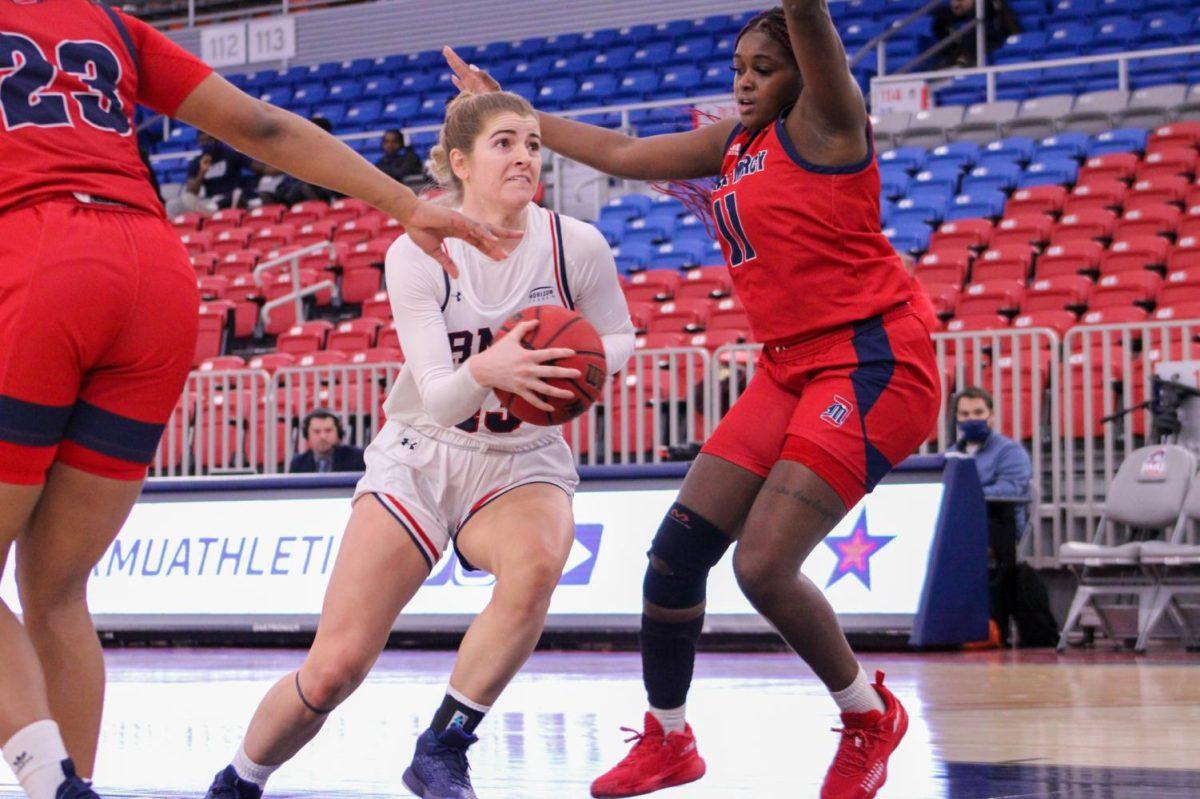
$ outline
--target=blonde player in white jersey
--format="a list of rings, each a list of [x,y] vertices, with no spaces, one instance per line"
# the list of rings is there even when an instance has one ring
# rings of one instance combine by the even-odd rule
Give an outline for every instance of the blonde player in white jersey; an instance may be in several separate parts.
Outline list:
[[[301,670],[282,678],[265,696],[231,765],[218,774],[207,796],[213,799],[258,799],[269,775],[317,733],[330,712],[356,689],[377,659],[395,619],[452,542],[465,565],[497,577],[491,601],[470,626],[461,643],[444,701],[420,739],[403,781],[414,794],[430,799],[474,799],[465,754],[474,730],[534,648],[574,539],[571,499],[578,479],[560,428],[528,425],[502,411],[492,389],[506,389],[549,411],[538,395],[571,396],[543,382],[552,377],[578,377],[578,372],[544,363],[572,353],[564,349],[525,350],[518,341],[536,323],[524,322],[494,344],[494,334],[511,314],[531,305],[557,304],[578,310],[601,334],[610,374],[620,369],[634,349],[634,333],[609,247],[593,226],[548,212],[531,203],[541,173],[540,131],[534,109],[516,94],[462,95],[450,104],[435,156],[440,181],[473,217],[524,233],[503,262],[491,261],[452,239],[446,246],[459,274],[452,277],[404,236],[386,255],[386,276],[400,342],[408,359],[385,404],[388,421],[366,452],[367,470],[356,490],[353,508],[327,592],[315,641]]]

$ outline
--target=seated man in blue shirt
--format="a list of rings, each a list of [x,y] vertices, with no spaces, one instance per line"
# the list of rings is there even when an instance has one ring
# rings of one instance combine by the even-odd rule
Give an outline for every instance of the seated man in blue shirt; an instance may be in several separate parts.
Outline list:
[[[1032,466],[1030,456],[1021,444],[992,429],[994,404],[992,396],[985,390],[972,386],[964,389],[954,396],[954,407],[959,437],[952,449],[974,456],[985,496],[989,499],[1018,501],[1031,499]],[[1015,506],[1016,535],[1020,536],[1025,529],[1028,511],[1025,503]]]

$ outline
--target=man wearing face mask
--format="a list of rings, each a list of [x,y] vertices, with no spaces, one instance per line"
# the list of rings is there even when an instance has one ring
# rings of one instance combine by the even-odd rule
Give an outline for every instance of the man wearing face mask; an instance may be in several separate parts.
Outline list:
[[[992,396],[985,390],[972,386],[964,389],[953,397],[959,437],[953,447],[956,451],[974,456],[985,498],[992,499],[1018,500],[1031,498],[1032,465],[1029,454],[1019,443],[992,429],[994,404]],[[1016,531],[1018,535],[1024,530],[1027,518],[1027,507],[1019,504],[1016,508]]]

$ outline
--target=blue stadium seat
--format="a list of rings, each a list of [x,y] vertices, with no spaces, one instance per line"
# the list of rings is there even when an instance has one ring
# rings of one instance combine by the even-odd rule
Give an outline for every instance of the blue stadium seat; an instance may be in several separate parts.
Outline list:
[[[361,83],[357,81],[347,80],[341,80],[330,83],[328,97],[332,100],[336,100],[342,102],[352,102],[359,99],[363,93],[363,88]]]
[[[1035,186],[1059,184],[1064,185],[1074,184],[1078,174],[1079,164],[1073,160],[1064,158],[1058,158],[1031,162],[1027,167],[1018,184],[1018,188],[1027,188]]]
[[[693,64],[705,61],[712,56],[715,46],[715,41],[712,37],[692,35],[680,40],[674,49],[670,59],[672,63],[683,64]]]
[[[933,168],[935,164],[956,164],[962,172],[972,167],[980,156],[982,148],[976,142],[960,141],[936,147],[931,152],[926,168]]]
[[[314,107],[312,115],[325,118],[335,129],[339,128],[346,115],[346,106],[341,103],[325,103]]]
[[[662,98],[681,97],[689,96],[697,92],[701,83],[703,76],[699,68],[688,66],[680,66],[667,69],[662,76],[658,97]]]
[[[992,166],[977,166],[962,179],[961,190],[964,194],[974,195],[981,192],[1008,191],[1014,188],[1019,182],[1022,172],[1021,168],[1015,164],[1010,163],[1005,165],[999,164]]]
[[[1057,57],[1064,57],[1068,55],[1083,52],[1091,45],[1094,35],[1090,25],[1074,24],[1057,25],[1049,30],[1046,42],[1046,52],[1051,52]]]
[[[881,195],[888,198],[897,198],[907,195],[912,178],[904,169],[894,169],[886,170],[881,167]]]
[[[537,91],[538,91],[536,84],[531,81],[523,81],[510,84],[504,88],[508,91],[519,95],[532,102],[536,102]]]
[[[676,39],[687,35],[693,32],[693,26],[691,20],[672,20],[672,21],[657,23],[654,27],[654,35],[661,38]]]
[[[730,90],[731,82],[731,73],[727,65],[719,66],[714,65],[705,69],[699,89],[706,93],[726,92]]]
[[[323,83],[306,83],[298,86],[293,94],[292,103],[299,104],[313,105],[324,102],[329,92]]]
[[[556,58],[552,64],[551,73],[556,77],[583,73],[591,68],[591,63],[596,53],[592,51],[582,51],[573,53],[565,53]]]
[[[1102,21],[1095,29],[1095,53],[1110,47],[1117,48],[1112,52],[1119,52],[1125,50],[1132,49],[1131,45],[1141,37],[1142,31],[1142,21],[1129,17],[1118,17]]]
[[[1035,160],[1042,160],[1064,158],[1082,159],[1086,154],[1091,137],[1087,133],[1071,132],[1066,132],[1041,139],[1033,156]]]
[[[619,270],[626,273],[641,270],[651,263],[656,253],[657,248],[650,244],[629,244],[623,242],[613,250],[614,257]]]
[[[1023,163],[1030,160],[1036,148],[1034,140],[1028,137],[1011,137],[986,144],[984,150],[984,157],[1002,155],[1006,156]]]
[[[1033,60],[1040,56],[1045,49],[1048,35],[1040,31],[1034,31],[1011,35],[1007,38],[1002,46],[993,55],[992,62],[997,64],[1018,63]]]
[[[1138,13],[1142,8],[1140,0],[1099,0],[1097,7],[1097,17],[1103,19],[1115,16],[1126,17]]]
[[[515,80],[528,81],[535,81],[543,79],[550,74],[556,59],[551,56],[544,56],[527,60],[521,60],[514,63],[512,69],[512,75]]]
[[[1147,130],[1132,128],[1128,128],[1103,132],[1094,136],[1088,146],[1087,156],[1091,157],[1118,152],[1144,152],[1148,136]]]
[[[419,93],[423,92],[432,88],[436,85],[436,77],[425,73],[409,73],[398,79],[398,90],[406,92]]]
[[[643,216],[650,211],[653,204],[653,200],[650,196],[641,194],[626,194],[614,198],[607,203],[606,208],[614,208],[633,209],[637,211],[637,216]]]
[[[345,120],[347,124],[360,126],[365,130],[380,123],[383,118],[383,101],[377,100],[368,100],[351,105],[345,113]]]
[[[1079,22],[1088,22],[1095,17],[1098,11],[1098,0],[1059,0],[1052,6],[1051,15],[1055,20],[1063,20]]]
[[[1003,215],[1004,208],[1007,198],[1003,192],[986,190],[961,194],[953,199],[949,205],[943,221],[952,221],[971,218],[997,218]]]
[[[879,156],[880,165],[894,165],[902,167],[907,171],[912,172],[922,168],[928,158],[928,153],[925,148],[915,147],[903,147],[883,152]]]
[[[925,169],[915,175],[909,189],[910,193],[919,188],[935,188],[939,189],[948,196],[956,194],[960,183],[961,171],[958,165],[953,163],[937,164],[929,163]]]
[[[918,223],[923,223],[935,226],[941,222],[946,212],[949,200],[948,196],[935,197],[907,198],[898,201],[895,205],[895,210],[890,217],[890,225],[903,228]]]
[[[603,235],[610,246],[615,246],[619,244],[624,236],[625,224],[622,220],[610,218],[606,219],[602,218],[593,223]]]
[[[1172,46],[1183,43],[1187,40],[1192,23],[1188,17],[1173,13],[1165,13],[1151,15],[1145,19],[1145,25],[1142,32],[1142,46],[1147,48]]]
[[[341,76],[342,72],[341,62],[325,62],[319,64],[311,65],[306,68],[307,72],[302,78],[306,80],[319,81],[329,81]]]
[[[576,82],[571,78],[555,78],[547,81],[542,84],[537,97],[537,105],[551,110],[565,108],[574,101],[577,91]]]
[[[658,87],[659,79],[657,71],[651,70],[635,70],[626,73],[618,85],[618,90],[612,98],[612,102],[639,102],[650,98]]]
[[[582,33],[566,33],[546,37],[544,48],[547,53],[556,53],[560,54],[571,53],[579,50],[583,42]]]
[[[674,45],[668,41],[655,41],[636,50],[631,61],[631,66],[642,69],[659,67],[667,63],[673,55]]]
[[[398,83],[395,79],[388,77],[375,77],[364,80],[363,87],[363,96],[372,96],[386,101],[400,94]]]
[[[395,100],[385,104],[382,112],[381,123],[404,126],[411,124],[409,120],[417,115],[421,102],[419,98],[409,95],[400,95]]]
[[[897,251],[913,254],[927,250],[932,233],[930,226],[921,224],[894,226],[882,230]]]
[[[280,87],[263,93],[259,95],[259,99],[263,101],[279,107],[288,107],[292,104],[293,96],[293,92],[289,89]]]
[[[634,46],[621,46],[598,52],[592,58],[588,71],[622,70],[629,64],[635,51]]]
[[[880,22],[864,22],[848,26],[843,33],[843,39],[845,46],[849,49],[858,48],[865,44],[873,38],[883,32],[885,25]]]
[[[590,106],[598,106],[606,104],[607,100],[614,94],[617,86],[617,77],[609,73],[594,73],[586,76],[581,79],[577,97],[583,104]]]

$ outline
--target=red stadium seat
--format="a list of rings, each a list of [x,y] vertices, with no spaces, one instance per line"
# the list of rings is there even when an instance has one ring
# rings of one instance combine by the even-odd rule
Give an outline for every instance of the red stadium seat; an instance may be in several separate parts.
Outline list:
[[[214,236],[212,234],[202,231],[194,231],[180,234],[180,239],[189,254],[195,255],[211,253]]]
[[[1100,325],[1143,322],[1147,320],[1149,313],[1143,309],[1131,306],[1111,307],[1093,311],[1089,311],[1082,316],[1080,323],[1084,325]]]
[[[1113,235],[1114,240],[1119,240],[1142,236],[1175,236],[1182,214],[1177,206],[1163,204],[1152,206],[1148,205],[1128,210],[1117,223]]]
[[[641,302],[632,302],[628,303],[631,320],[636,331],[643,334],[648,329],[650,317],[652,318],[656,309],[656,303],[643,301]]]
[[[706,326],[706,333],[721,330],[732,330],[740,332],[745,336],[747,341],[753,340],[747,315],[742,310],[731,309],[714,311],[708,318]]]
[[[727,296],[733,292],[732,281],[726,266],[703,266],[687,271],[684,275],[684,279],[676,293],[676,297],[680,299],[697,298],[717,298]]]
[[[1200,203],[1188,207],[1183,218],[1181,220],[1177,232],[1178,237],[1200,236]]]
[[[374,346],[379,330],[384,324],[382,320],[371,317],[366,317],[340,323],[334,331],[330,333],[325,346],[330,350],[338,350],[348,352],[356,352],[366,350]]]
[[[194,365],[221,354],[226,330],[235,304],[226,300],[202,303],[199,308],[199,330],[193,362]]]
[[[913,274],[924,286],[937,285],[954,285],[961,288],[971,261],[966,250],[952,254],[946,253],[928,253],[921,258],[914,268]]]
[[[250,247],[251,233],[248,229],[237,228],[221,231],[215,234],[211,246],[211,251],[220,256],[224,256],[236,252],[244,251]]]
[[[1161,307],[1172,306],[1192,302],[1200,302],[1200,264],[1190,269],[1183,269],[1169,272],[1159,291],[1157,298],[1157,304]]]
[[[284,368],[294,366],[296,361],[295,357],[289,354],[276,352],[252,357],[248,362],[248,368],[263,370],[273,375],[280,368]]]
[[[961,296],[961,288],[955,285],[940,285],[923,286],[936,314],[941,317],[951,316],[956,312]]]
[[[976,269],[981,264],[989,264],[998,266],[1005,265],[1019,269],[1023,274],[1027,274],[1033,262],[1034,250],[1027,244],[1020,244],[988,249],[976,260]]]
[[[1132,186],[1125,198],[1125,209],[1137,208],[1165,203],[1171,203],[1182,204],[1189,190],[1189,179],[1178,176],[1164,176],[1138,180]]]
[[[323,219],[329,213],[329,205],[325,202],[313,200],[295,204],[283,215],[282,222],[295,226],[299,226]]]
[[[1126,184],[1117,180],[1105,179],[1096,179],[1088,183],[1078,183],[1064,205],[1063,214],[1073,214],[1094,209],[1117,209],[1122,205],[1124,197],[1128,189]]]
[[[318,351],[316,352],[310,352],[299,357],[297,362],[297,366],[306,367],[335,366],[349,363],[350,359],[349,354],[339,351]]]
[[[1194,148],[1167,148],[1163,147],[1147,154],[1135,174],[1135,180],[1140,180],[1171,176],[1182,176],[1190,179],[1196,171],[1197,153]]]
[[[295,354],[311,352],[322,349],[332,328],[332,324],[324,319],[296,324],[277,338],[277,351]]]
[[[973,269],[971,277],[973,283],[1001,280],[1015,280],[1023,282],[1028,278],[1028,265],[1012,259],[990,260],[978,259]]]
[[[1148,139],[1147,152],[1151,153],[1159,151],[1160,149],[1193,148],[1200,146],[1200,122],[1192,121],[1181,121],[1160,127],[1154,131]]]
[[[197,284],[200,295],[202,301],[224,299],[229,285],[229,278],[222,276],[206,276],[198,279]]]
[[[258,262],[259,258],[257,251],[243,250],[229,253],[222,256],[214,268],[214,274],[233,278],[251,273]]]
[[[1100,274],[1105,275],[1156,267],[1164,267],[1171,248],[1170,242],[1164,238],[1156,236],[1139,236],[1114,242],[1107,252],[1101,257]]]
[[[998,280],[985,282],[973,282],[964,289],[957,312],[961,317],[990,315],[1006,311],[1017,311],[1025,294],[1025,287],[1022,280]]]
[[[635,349],[656,349],[684,347],[689,345],[690,335],[680,332],[654,332],[638,337],[635,341]]]
[[[1200,319],[1200,301],[1191,301],[1158,308],[1153,316],[1156,321],[1167,321],[1187,319]]]
[[[1089,310],[1095,310],[1105,308],[1152,303],[1163,281],[1158,275],[1145,271],[1106,275],[1101,278],[1097,287],[1092,293],[1089,302]]]
[[[354,304],[362,303],[374,297],[380,291],[382,274],[379,269],[372,267],[349,269],[344,270],[341,279],[341,294],[343,302]]]
[[[1054,224],[1053,219],[1045,214],[1035,212],[1025,213],[1018,216],[1008,216],[998,222],[991,242],[991,248],[995,249],[1009,245],[1032,245],[1045,243],[1049,240]]]
[[[374,295],[362,301],[362,316],[378,318],[388,321],[392,320],[393,316],[390,301],[385,291],[377,291]]]
[[[342,267],[343,259],[349,250],[349,246],[342,243],[335,243],[317,252],[301,257],[299,263],[300,269],[310,269],[318,272],[327,271],[336,271]]]
[[[932,236],[929,249],[933,252],[940,252],[944,249],[954,250],[963,247],[974,249],[984,249],[989,245],[993,230],[993,223],[988,219],[964,219],[944,223]]]
[[[1084,164],[1078,175],[1077,183],[1089,183],[1097,179],[1110,179],[1128,181],[1132,179],[1140,160],[1136,153],[1114,153],[1088,159]]]
[[[386,363],[399,363],[404,361],[403,352],[397,347],[377,347],[354,353],[351,357],[351,363],[358,365],[363,364]]]
[[[215,234],[221,231],[241,228],[246,213],[243,209],[233,208],[216,210],[204,223],[204,229]]]
[[[287,207],[281,204],[268,204],[248,211],[243,221],[243,225],[257,227],[277,224],[282,221],[283,216],[287,211]]]
[[[971,316],[957,317],[949,321],[946,326],[947,332],[955,333],[994,330],[1008,328],[1010,323],[1006,318],[998,315],[983,315],[979,316]]]
[[[297,227],[293,242],[299,246],[305,247],[317,243],[331,241],[337,228],[336,223],[322,220]]]
[[[376,347],[402,350],[399,340],[397,331],[389,323],[379,330],[376,342]]]
[[[366,243],[376,238],[382,230],[383,220],[375,216],[370,216],[361,218],[352,218],[344,222],[339,226],[334,234],[334,239],[352,244]],[[336,217],[336,211],[330,215]]]
[[[206,372],[236,370],[247,368],[245,360],[238,356],[232,355],[226,355],[206,359],[198,365],[197,370],[201,372]]]
[[[358,216],[376,211],[369,203],[359,199],[350,197],[346,197],[337,199],[330,203],[330,212],[354,211]]]
[[[189,212],[172,217],[171,222],[172,226],[182,235],[187,233],[199,231],[206,220],[206,216],[198,212]]]
[[[733,329],[711,329],[692,335],[688,341],[688,346],[703,347],[712,353],[724,345],[745,343],[746,339],[745,334],[741,331]]]
[[[1037,260],[1035,274],[1036,279],[1042,279],[1065,275],[1073,275],[1085,272],[1097,272],[1104,247],[1098,242],[1091,240],[1076,240],[1050,245]]]
[[[280,224],[258,229],[253,238],[254,246],[263,251],[277,249],[292,244],[296,236],[297,228],[291,224]]]
[[[377,231],[382,222],[382,215],[372,207],[365,211],[353,206],[341,206],[335,209],[331,204],[323,219],[337,223],[340,229],[344,229],[350,222],[370,221],[373,228]]]
[[[635,274],[629,278],[630,289],[637,289],[638,300],[651,299],[658,301],[664,301],[673,298],[683,278],[678,271],[665,269],[651,269]],[[654,290],[651,294],[648,288]]]
[[[1015,217],[1033,213],[1044,214],[1061,212],[1067,199],[1067,188],[1059,185],[1046,185],[1017,190],[1013,193],[1005,207],[1005,217]]]
[[[1087,278],[1079,275],[1060,275],[1055,277],[1036,280],[1029,288],[1022,302],[1021,312],[1025,314],[1048,311],[1062,311],[1085,306],[1094,284]]]
[[[1065,335],[1067,331],[1076,324],[1076,318],[1074,314],[1064,310],[1042,310],[1029,313],[1025,313],[1018,316],[1012,321],[1012,327],[1018,329],[1043,327],[1052,329],[1061,337]]]
[[[344,268],[349,269],[368,267],[382,268],[385,262],[386,253],[392,242],[378,239],[379,238],[352,246],[347,254],[343,257],[342,262]]]
[[[659,306],[654,316],[650,319],[648,332],[674,332],[695,331],[704,328],[709,312],[709,302],[704,300],[681,300],[666,302]]]
[[[1065,215],[1060,219],[1051,236],[1051,244],[1057,244],[1069,241],[1111,239],[1117,218],[1116,214],[1111,210],[1095,209]]]

